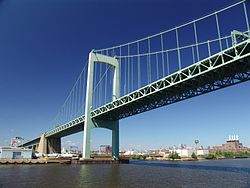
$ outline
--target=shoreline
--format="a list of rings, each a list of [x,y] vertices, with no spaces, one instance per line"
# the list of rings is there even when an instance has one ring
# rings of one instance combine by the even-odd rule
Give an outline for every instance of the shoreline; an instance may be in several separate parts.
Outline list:
[[[0,159],[0,165],[22,165],[45,164],[71,164],[75,165],[82,164],[127,164],[129,163],[129,159],[123,159],[115,160],[111,158],[101,159],[95,158],[97,159],[88,158],[90,159],[58,159],[55,158],[51,159]]]

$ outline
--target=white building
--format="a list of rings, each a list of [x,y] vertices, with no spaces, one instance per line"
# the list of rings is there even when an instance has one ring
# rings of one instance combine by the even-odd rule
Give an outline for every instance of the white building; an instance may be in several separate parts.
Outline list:
[[[174,152],[179,153],[177,154],[181,157],[191,157],[192,153],[196,153],[197,152],[193,149],[191,148],[185,148],[181,149],[175,149],[170,152],[173,153]]]
[[[129,150],[125,152],[124,155],[138,155],[138,151],[133,150]]]
[[[32,157],[32,149],[27,149],[12,147],[0,147],[0,159],[31,159]]]
[[[197,150],[193,148],[187,148],[179,149],[181,148],[177,148],[169,151],[172,153],[174,152],[179,153],[177,154],[181,157],[191,157],[194,152],[197,156],[203,156],[209,154],[209,151],[204,149],[197,149]]]
[[[197,149],[197,156],[201,156],[208,155],[209,154],[209,150],[203,149]]]

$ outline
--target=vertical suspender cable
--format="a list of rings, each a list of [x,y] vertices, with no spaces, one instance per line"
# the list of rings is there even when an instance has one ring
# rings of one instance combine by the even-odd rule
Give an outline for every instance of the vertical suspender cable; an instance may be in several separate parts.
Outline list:
[[[82,101],[83,105],[82,110],[83,108],[83,113],[82,114],[86,113],[85,112],[85,108],[86,94],[86,87],[85,89],[86,77],[85,79],[87,70],[86,68],[83,72],[83,94]]]
[[[222,45],[220,31],[219,22],[218,18],[218,14],[216,12],[215,14],[216,22],[217,30],[219,41],[220,47],[220,51],[222,51]]]
[[[137,74],[138,78],[138,88],[136,89],[139,89],[141,85],[140,77],[141,77],[140,73],[141,75],[140,70],[140,45],[138,41],[137,43],[137,59],[138,63],[137,61],[138,65],[138,76]]]
[[[74,117],[76,117],[77,109],[77,82],[74,89],[75,90],[74,95],[75,100],[74,98],[75,103],[74,101],[75,104],[74,105]]]
[[[93,101],[95,101],[94,104],[95,102],[95,106],[96,108],[99,104],[98,95],[99,95],[98,91],[99,92],[97,89],[93,91]],[[92,88],[95,88],[97,83],[97,70],[98,66],[96,65],[99,65],[95,63],[94,66],[94,87]]]
[[[128,43],[128,94],[130,91],[130,46]]]
[[[82,84],[82,78],[83,72],[82,72],[79,79],[79,110],[80,116],[82,114],[81,111],[82,107],[81,100],[81,96],[83,96],[83,88],[81,88]]]
[[[70,97],[68,97],[67,104],[67,117],[66,121],[68,121],[70,118]]]
[[[170,74],[170,64],[169,59],[168,50],[166,50],[166,56],[167,68],[167,72],[169,76]]]
[[[209,39],[207,44],[208,46],[208,55],[210,58],[211,54],[211,51],[210,42]],[[211,68],[211,60],[209,58],[209,64]]]
[[[163,38],[163,34],[161,34],[161,44],[162,58],[162,75],[164,78],[165,74],[165,68],[164,65],[165,67],[164,62],[164,54],[163,50],[164,50]]]
[[[210,58],[211,55],[211,50],[210,46],[210,42],[209,39],[207,43],[208,47],[208,54]]]
[[[72,119],[72,115],[73,107],[73,102],[72,97],[73,99],[72,94],[72,93],[71,91],[70,98],[70,119]]]
[[[155,79],[159,79],[159,73],[158,60],[158,53],[155,54],[156,58],[156,74],[157,78]]]
[[[198,39],[196,27],[196,23],[194,20],[193,24],[195,37],[196,49],[197,57],[197,61],[201,60],[200,59],[199,54]]]
[[[133,57],[131,57],[131,91],[133,91],[133,81],[134,83],[133,76],[133,66],[134,60],[133,62]]]
[[[122,60],[121,56],[122,52],[121,47],[120,45],[119,52],[119,57],[120,55],[119,60],[119,65],[120,79],[119,80],[120,84],[119,85],[121,89],[122,84],[122,71],[121,73],[122,67]],[[123,90],[119,90],[121,91]],[[124,96],[124,93],[123,94]]]
[[[125,69],[124,67],[125,71],[124,69],[125,73],[124,71],[125,78],[124,81],[125,79],[124,84],[124,95],[128,94],[127,93],[127,58],[125,57],[124,61]]]
[[[148,68],[147,66],[148,70],[148,84],[151,83],[151,60],[150,57],[151,59],[150,55],[151,51],[150,42],[150,38],[148,38]]]
[[[74,118],[74,108],[75,98],[74,94],[75,96],[75,91],[73,87],[72,96],[72,118]]]
[[[247,12],[245,1],[244,0],[243,4],[245,16],[246,22],[247,30],[249,33],[250,28],[249,27],[249,22]]]
[[[107,85],[108,79],[107,81],[108,77],[107,73],[108,74],[107,68],[108,70],[108,65],[106,62],[105,67],[106,65],[105,76],[105,88],[104,93],[105,91],[105,96],[104,103],[108,102],[107,101]]]
[[[102,90],[101,85],[103,84],[101,84],[102,70],[102,64],[99,64],[100,68],[100,72],[99,77],[100,75],[99,79],[98,84],[99,82],[98,86],[99,84],[98,89],[99,87],[99,97],[100,105],[98,106],[101,106],[103,104],[102,99]]]
[[[181,60],[180,53],[179,42],[178,29],[176,28],[175,32],[176,30],[176,43],[177,47],[178,59],[179,70],[181,70],[182,66],[181,65]]]
[[[75,93],[74,88],[73,86],[72,92],[71,96],[72,94],[72,112],[71,117],[73,120],[74,114],[74,95]]]
[[[228,38],[226,38],[226,47],[229,48],[229,45]]]
[[[192,55],[193,65],[195,62],[195,57],[194,50],[194,46],[192,46]]]

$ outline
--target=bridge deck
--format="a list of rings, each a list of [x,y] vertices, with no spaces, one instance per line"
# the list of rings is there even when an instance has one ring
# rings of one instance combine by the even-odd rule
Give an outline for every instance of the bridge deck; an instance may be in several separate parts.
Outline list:
[[[250,61],[249,57],[250,53],[250,39],[249,39],[234,46],[194,64],[144,87],[92,111],[92,117],[94,118],[110,120],[126,118],[127,117],[167,105],[193,97],[223,88],[232,85],[246,81],[250,79]],[[82,116],[70,122],[54,129],[46,133],[46,137],[60,137],[69,135],[83,130],[84,116]]]

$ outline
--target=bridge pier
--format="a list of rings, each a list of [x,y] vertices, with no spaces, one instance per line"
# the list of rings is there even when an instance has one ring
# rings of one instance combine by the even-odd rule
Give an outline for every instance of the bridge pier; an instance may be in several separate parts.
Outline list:
[[[100,120],[92,120],[92,119],[88,122],[89,124],[85,126],[86,130],[84,130],[84,139],[83,158],[90,158],[91,153],[90,148],[91,129],[94,128],[104,128],[108,129],[112,131],[112,157],[116,159],[120,158],[119,157],[119,120],[110,121]]]
[[[56,138],[52,137],[50,138],[46,138],[44,134],[43,134],[40,139],[40,141],[37,149],[38,153],[43,154],[60,153],[61,153],[61,138]]]
[[[118,119],[115,123],[115,126],[113,126],[112,133],[112,157],[116,159],[120,158],[119,157],[119,123]]]
[[[90,158],[91,151],[90,150],[90,146],[91,130],[92,124],[93,124],[91,120],[87,121],[85,121],[84,130],[83,145],[83,153],[82,157],[85,158]]]
[[[51,137],[53,138],[48,138],[47,141],[47,152],[48,154],[55,153],[61,153],[61,138],[55,138]]]

